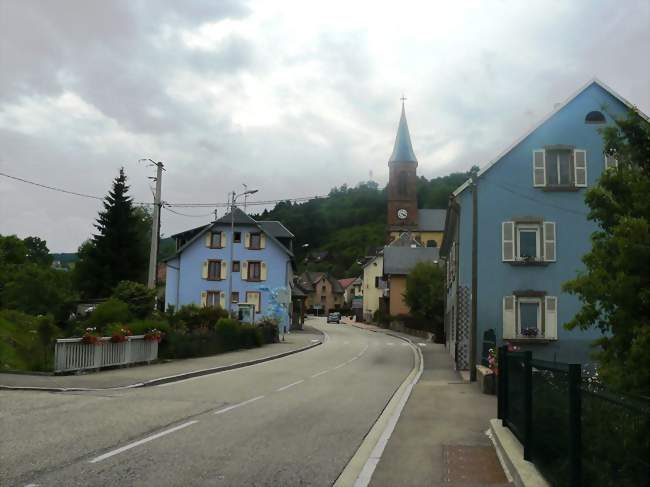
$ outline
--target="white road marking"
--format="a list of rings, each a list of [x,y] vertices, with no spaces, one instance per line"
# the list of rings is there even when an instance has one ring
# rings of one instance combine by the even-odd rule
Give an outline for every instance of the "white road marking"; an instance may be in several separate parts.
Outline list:
[[[212,414],[216,414],[215,415],[224,413],[234,409],[264,398],[265,396],[261,395],[233,405],[227,407],[216,411]]]
[[[327,369],[329,370],[325,370],[315,374],[311,376],[311,378],[315,378],[319,376],[329,372],[331,370]]]
[[[387,342],[386,345],[390,346],[394,346],[394,343],[392,342]]]
[[[280,392],[288,389],[305,381],[302,379],[300,380],[295,382],[287,385],[280,388],[276,389],[276,392]]]
[[[39,487],[40,484],[39,484],[29,483],[31,484],[28,484],[24,487]]]
[[[171,433],[187,427],[198,422],[198,420],[192,420],[163,431],[142,439],[101,455],[89,461],[89,463],[96,463],[104,460],[118,454],[136,447],[143,444]]]
[[[424,343],[420,342],[419,344],[418,342],[418,346],[424,347],[425,345],[426,347],[426,343]]]
[[[332,370],[335,370],[340,368],[346,365],[347,363],[345,362],[343,363],[338,365],[332,368]]]
[[[356,356],[352,358],[347,361],[346,360],[346,364],[348,364],[359,358],[360,357]]]
[[[314,339],[312,339],[311,342],[317,342],[320,340]]]

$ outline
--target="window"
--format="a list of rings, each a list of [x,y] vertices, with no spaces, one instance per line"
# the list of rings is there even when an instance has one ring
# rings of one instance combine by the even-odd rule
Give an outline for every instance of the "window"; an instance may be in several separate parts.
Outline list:
[[[221,242],[222,238],[221,236],[221,232],[211,232],[210,239],[210,247],[213,248],[221,248]]]
[[[208,273],[207,280],[221,280],[221,261],[217,260],[208,260]]]
[[[525,263],[548,262],[552,262],[556,261],[556,233],[555,222],[502,222],[502,261],[507,262],[520,262]]]
[[[379,284],[379,278],[380,280],[379,276],[375,276],[375,288],[379,288],[380,287]]]
[[[539,226],[535,225],[517,225],[517,250],[516,257],[521,260],[530,259],[540,259],[539,232]]]
[[[249,247],[250,249],[254,249],[256,250],[261,249],[261,234],[259,233],[251,233],[250,238],[250,243]]]
[[[232,264],[232,272],[240,272],[240,261],[233,261]]]
[[[438,245],[436,240],[427,240],[426,245],[426,247],[433,248],[437,247]]]
[[[325,304],[324,303],[326,302],[326,296],[322,296],[320,297],[321,303]]]
[[[326,293],[327,291],[327,289],[325,285],[323,285],[322,288],[322,293]]]
[[[557,339],[557,298],[553,296],[545,296],[543,292],[535,293],[532,297],[527,291],[528,295],[522,296],[512,295],[503,297],[503,338],[508,339],[525,338],[532,339]]]
[[[607,122],[603,113],[599,111],[591,111],[586,115],[585,119],[585,123],[590,124],[603,124]]]
[[[205,305],[208,307],[219,307],[220,305],[220,292],[218,291],[207,291],[206,300]]]
[[[260,313],[261,305],[261,297],[260,292],[255,291],[253,292],[248,291],[250,292],[246,292],[246,303],[255,305],[254,306],[255,310],[256,313]]]
[[[535,187],[564,188],[583,187],[587,187],[587,163],[585,150],[573,149],[568,146],[552,146],[554,148],[533,150],[533,182]]]
[[[239,303],[239,292],[232,292],[231,295],[231,302],[234,304]]]
[[[233,241],[235,243],[241,243],[241,232],[234,232],[234,236]]]
[[[408,194],[407,176],[409,176],[404,172],[400,172],[398,175],[398,182],[397,186],[398,190],[398,194],[401,196],[407,196]]]
[[[618,161],[614,154],[604,154],[605,166],[605,170],[612,168],[617,168],[618,166]]]
[[[247,279],[250,281],[261,281],[261,262],[248,261],[248,274]]]

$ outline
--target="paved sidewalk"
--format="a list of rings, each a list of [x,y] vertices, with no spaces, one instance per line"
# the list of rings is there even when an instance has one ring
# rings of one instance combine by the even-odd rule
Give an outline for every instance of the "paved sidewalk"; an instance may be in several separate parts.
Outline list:
[[[481,394],[477,385],[464,382],[454,369],[443,345],[428,343],[420,348],[423,354],[423,374],[413,390],[382,455],[370,483],[370,487],[392,487],[396,486],[413,487],[433,486],[510,485],[498,460],[494,446],[485,433],[489,426],[489,419],[496,417],[496,397]]]
[[[218,367],[224,367],[251,361],[260,361],[279,354],[287,353],[311,346],[323,341],[323,335],[316,330],[308,328],[302,331],[295,331],[285,335],[285,341],[275,344],[270,344],[259,348],[240,350],[207,357],[177,360],[150,365],[144,365],[100,371],[90,371],[77,375],[37,375],[0,373],[0,387],[24,387],[60,389],[76,388],[105,389],[140,385],[149,381],[184,374],[191,374],[203,370]]]

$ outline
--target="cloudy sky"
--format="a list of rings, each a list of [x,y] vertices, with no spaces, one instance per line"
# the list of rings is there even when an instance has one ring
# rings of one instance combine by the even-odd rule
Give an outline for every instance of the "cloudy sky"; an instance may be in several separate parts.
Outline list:
[[[233,188],[259,187],[259,200],[326,194],[331,187],[373,179],[383,186],[400,111],[400,96],[405,92],[408,119],[421,174],[429,178],[484,164],[590,79],[596,76],[643,110],[650,114],[650,1],[549,1],[363,1],[113,0],[0,0],[0,172],[77,192],[104,196],[121,166],[125,167],[136,201],[151,201],[150,169],[137,161],[144,157],[164,161],[163,200],[170,202],[222,202]],[[74,251],[92,232],[100,201],[53,192],[0,177],[0,234],[39,235],[53,251]],[[164,212],[162,230],[165,235],[206,222],[210,219],[183,217]],[[206,214],[210,209],[194,208],[181,210],[192,215]]]

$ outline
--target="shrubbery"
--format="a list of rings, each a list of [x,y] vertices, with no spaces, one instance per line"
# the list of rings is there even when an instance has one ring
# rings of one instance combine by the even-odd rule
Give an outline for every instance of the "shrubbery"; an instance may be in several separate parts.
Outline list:
[[[113,289],[112,297],[126,303],[131,314],[134,318],[143,319],[150,315],[154,309],[156,294],[156,289],[150,289],[143,284],[137,282],[127,281],[122,281]]]
[[[60,334],[59,328],[54,325],[54,321],[51,315],[35,317],[18,311],[8,310],[1,310],[0,315],[0,370],[26,370],[45,371],[52,370],[52,354],[53,350],[52,343]]]
[[[90,315],[87,321],[88,324],[97,328],[99,332],[104,332],[107,326],[114,323],[124,324],[130,322],[133,318],[127,303],[115,298],[110,299],[96,306],[96,308]]]

